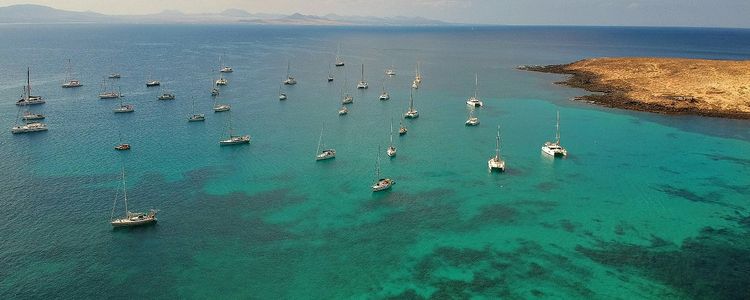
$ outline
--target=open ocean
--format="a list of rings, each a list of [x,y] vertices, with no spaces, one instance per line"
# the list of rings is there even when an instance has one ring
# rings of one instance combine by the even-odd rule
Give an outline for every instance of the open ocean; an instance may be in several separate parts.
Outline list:
[[[750,295],[750,121],[687,116],[669,116],[604,108],[569,100],[585,91],[552,84],[564,76],[517,71],[517,65],[564,63],[597,56],[655,56],[750,60],[750,29],[560,27],[438,27],[420,28],[227,26],[191,25],[4,25],[0,27],[0,204],[0,299],[55,298],[80,299],[158,298],[303,299],[492,299],[749,299]],[[406,108],[417,61],[425,79],[414,95],[420,118],[404,121],[410,132],[396,138],[397,158],[381,157],[382,173],[398,182],[389,192],[371,193],[377,148],[387,148],[390,119],[397,125]],[[126,169],[130,210],[160,209],[158,225],[128,230],[112,230],[109,220],[122,166]],[[48,132],[11,135],[28,65],[34,93],[47,98],[47,104],[27,108],[47,114]],[[220,147],[218,142],[226,132],[229,113],[212,113],[211,82],[216,79],[220,55],[234,70],[218,101],[232,104],[232,123],[237,133],[252,135],[251,145]],[[117,100],[98,100],[101,81],[114,69],[124,76],[115,84],[137,110],[131,114],[113,114]],[[568,158],[552,160],[540,154],[540,145],[554,137],[555,113],[560,110],[562,143],[569,151]],[[478,110],[480,127],[466,127],[466,99],[473,94],[474,74],[479,75],[479,94],[486,106]],[[487,174],[487,161],[493,153],[498,124],[507,173]],[[322,124],[325,144],[338,150],[336,159],[317,163],[314,157]],[[347,116],[337,116],[345,73],[355,98]],[[288,62],[299,83],[285,89],[290,99],[279,102],[277,93]],[[149,74],[178,96],[175,101],[156,101],[161,89],[144,87]],[[84,87],[61,89],[68,57]],[[339,43],[346,67],[334,68],[335,82],[325,81]],[[192,97],[207,118],[204,123],[187,123]],[[363,63],[369,90],[354,89]],[[134,146],[129,152],[114,151],[120,137]],[[391,94],[390,101],[378,101],[382,81]],[[385,79],[384,70],[393,64],[398,75]]]

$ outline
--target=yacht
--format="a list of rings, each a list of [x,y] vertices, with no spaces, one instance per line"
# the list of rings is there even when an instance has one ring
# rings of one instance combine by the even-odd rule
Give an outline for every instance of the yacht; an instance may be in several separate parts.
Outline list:
[[[195,112],[195,100],[193,97],[192,102],[192,114],[188,117],[188,121],[191,122],[200,122],[205,121],[205,115],[201,113],[200,114]]]
[[[228,66],[223,64],[223,57],[220,57],[220,73],[232,73],[233,71],[232,67]]]
[[[280,84],[279,89],[279,100],[286,100],[287,98],[287,94],[282,91],[281,86]]]
[[[367,89],[368,87],[368,85],[364,78],[364,64],[362,64],[361,71],[361,80],[358,82],[357,87],[359,89]]]
[[[500,134],[499,129],[499,125],[496,137],[496,148],[495,155],[488,160],[488,166],[489,172],[495,171],[504,172],[505,170],[505,161],[501,159],[499,149]]]
[[[218,141],[221,146],[229,145],[246,144],[250,143],[251,138],[250,135],[234,135],[233,130],[232,124],[231,120],[232,120],[231,114],[230,112],[229,119],[229,128],[228,133],[229,137],[226,139]]]
[[[295,78],[291,75],[290,70],[290,64],[288,61],[288,65],[286,78],[283,82],[283,84],[288,85],[295,85],[297,82]]]
[[[483,106],[483,102],[478,98],[478,76],[479,75],[475,74],[475,84],[474,95],[469,98],[466,102],[467,105],[473,107],[481,107]]]
[[[18,125],[11,128],[11,131],[13,134],[26,133],[43,131],[47,131],[48,129],[45,123],[37,122],[31,122],[22,125]]]
[[[149,87],[160,86],[160,81],[158,80],[147,80],[146,83],[146,87]]]
[[[72,73],[72,65],[69,58],[68,58],[68,62],[66,68],[66,78],[63,84],[62,83],[62,88],[74,88],[81,87],[82,85],[79,80],[73,78]]]
[[[563,147],[560,144],[559,118],[559,110],[557,113],[556,134],[554,142],[547,141],[541,148],[542,152],[553,157],[563,157],[567,156],[567,150]]]
[[[43,104],[46,102],[41,96],[37,96],[31,95],[30,74],[30,68],[27,68],[27,82],[25,86],[23,91],[22,98],[16,101],[16,105],[22,106]]]
[[[113,79],[119,79],[121,78],[121,74],[119,73],[110,73],[108,76],[108,78]]]
[[[391,188],[395,183],[395,181],[389,178],[380,178],[380,146],[377,153],[376,168],[376,179],[375,183],[371,186],[372,192],[377,192],[387,190]]]
[[[329,65],[329,70],[327,80],[329,83],[334,81],[334,77],[331,71],[330,64]]]
[[[469,116],[466,122],[465,123],[466,126],[476,126],[480,124],[478,117],[474,116],[474,109],[470,109],[469,112]]]
[[[385,89],[384,80],[382,84],[382,89],[381,93],[379,97],[379,100],[385,101],[390,99],[390,95],[389,94]]]
[[[213,108],[214,112],[221,112],[230,111],[231,107],[229,104],[214,104]]]
[[[109,90],[107,86],[107,81],[105,78],[102,84],[102,91],[97,96],[101,99],[114,99],[122,97],[121,93],[118,91],[113,90]]]
[[[348,109],[344,106],[342,106],[341,109],[338,110],[338,114],[340,115],[344,115],[348,114]]]
[[[31,120],[38,120],[45,119],[45,115],[36,113],[33,113],[29,111],[25,111],[22,117],[22,120],[26,121]]]
[[[415,78],[413,81],[412,86],[413,89],[418,89],[421,85],[422,80],[422,76],[419,69],[419,61],[417,64]]]
[[[393,66],[392,66],[386,70],[385,73],[386,75],[391,76],[395,76],[396,74],[395,70]]]
[[[323,146],[322,141],[323,133],[323,129],[322,127],[321,132],[319,139],[318,147],[316,151],[316,161],[318,161],[330,159],[335,158],[336,154],[336,150],[331,148],[332,149],[326,149]],[[322,151],[321,152],[321,148],[324,148]]]
[[[413,92],[410,92],[410,101],[409,108],[405,114],[404,115],[405,118],[417,118],[419,117],[419,113],[418,112],[414,107]]]
[[[343,58],[340,55],[340,45],[339,43],[335,60],[335,66],[337,67],[341,67],[345,65]]]
[[[393,143],[393,123],[391,119],[390,132],[390,143],[388,148],[387,149],[387,155],[390,157],[395,157],[397,153],[397,150]]]
[[[174,100],[175,98],[175,97],[174,93],[164,90],[163,90],[161,95],[159,97],[158,95],[158,100]]]
[[[400,122],[399,135],[405,135],[408,131],[407,127],[404,126],[402,122]]]
[[[134,112],[134,106],[130,104],[121,104],[116,107],[113,110],[114,113],[127,113]]]
[[[353,103],[353,96],[349,95],[351,94],[346,93],[343,98],[342,100],[342,104],[349,104]]]
[[[136,212],[130,212],[128,208],[128,202],[126,190],[125,176],[124,167],[122,169],[122,184],[125,212],[123,216],[115,217],[114,213],[118,197],[118,195],[115,196],[110,223],[114,227],[131,227],[155,224],[157,221],[156,215],[159,210],[151,209],[148,213]]]

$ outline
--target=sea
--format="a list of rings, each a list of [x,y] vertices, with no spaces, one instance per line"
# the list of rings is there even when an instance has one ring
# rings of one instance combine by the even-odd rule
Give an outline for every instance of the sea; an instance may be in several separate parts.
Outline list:
[[[318,27],[314,26],[37,24],[0,26],[0,267],[0,299],[216,299],[749,299],[750,290],[750,122],[746,120],[664,115],[601,107],[570,100],[588,92],[555,84],[566,76],[519,71],[517,66],[566,63],[590,57],[642,56],[750,60],[750,29],[502,26],[393,27]],[[120,230],[112,229],[110,218],[124,214],[121,175],[124,171],[129,211],[159,210],[157,225]],[[9,132],[25,109],[44,114],[50,131],[15,135]],[[106,83],[124,94],[123,102],[135,105],[134,113],[116,115],[112,110],[120,101],[97,99],[107,75],[118,71],[123,77]],[[551,159],[540,152],[543,143],[554,139],[557,111],[560,116],[561,144],[569,151],[566,158]],[[481,125],[467,128],[467,98],[474,94],[475,73],[483,106],[475,111]],[[32,94],[44,96],[47,104],[23,107],[14,106],[24,87],[29,67]],[[209,95],[221,62],[234,68],[216,101]],[[494,154],[497,131],[506,173],[488,173],[487,160]],[[219,146],[231,127],[235,134],[251,134],[250,145]],[[391,124],[408,126],[408,134],[393,137],[398,156],[387,158]],[[377,165],[381,175],[397,182],[389,191],[372,193]],[[318,142],[337,151],[335,160],[315,161]],[[338,116],[343,91],[355,96],[347,115]],[[68,70],[85,85],[79,88],[61,89]],[[404,120],[411,93],[420,118]],[[419,90],[410,89],[418,63],[423,80]],[[213,113],[213,102],[231,104],[231,112]],[[299,84],[281,87],[288,67]],[[193,111],[206,114],[206,122],[187,122]],[[156,100],[164,90],[177,94],[174,101]],[[121,141],[133,145],[129,152],[112,149]],[[346,66],[332,67],[338,48]],[[354,88],[363,75],[370,87],[366,91]],[[159,79],[163,86],[146,88],[146,79]],[[391,94],[390,101],[377,100],[383,88]],[[280,89],[289,97],[279,102]],[[384,76],[390,66],[397,75]]]

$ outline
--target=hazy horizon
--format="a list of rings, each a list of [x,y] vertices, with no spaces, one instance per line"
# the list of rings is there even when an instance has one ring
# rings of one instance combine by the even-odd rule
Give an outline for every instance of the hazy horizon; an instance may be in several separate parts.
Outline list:
[[[13,0],[0,0],[0,6],[23,4],[33,4],[73,11],[89,11],[111,15],[138,15],[158,13],[167,10],[176,10],[186,13],[217,13],[227,9],[241,9],[251,13],[324,15],[328,14],[391,17],[396,16],[421,17],[455,23],[506,25],[581,25],[604,26],[678,26],[701,27],[733,27],[750,28],[750,19],[744,15],[750,10],[750,1],[734,0],[722,0],[710,2],[671,0],[658,1],[652,0],[606,0],[600,1],[578,0],[529,0],[525,1],[503,0],[415,0],[406,2],[395,0],[372,1],[354,0],[347,1],[327,0],[280,0],[272,2],[255,0],[247,1],[238,0],[188,1],[170,0],[155,2],[147,0],[118,1],[108,0],[95,1],[87,0],[71,0],[63,2],[52,0],[17,1]]]

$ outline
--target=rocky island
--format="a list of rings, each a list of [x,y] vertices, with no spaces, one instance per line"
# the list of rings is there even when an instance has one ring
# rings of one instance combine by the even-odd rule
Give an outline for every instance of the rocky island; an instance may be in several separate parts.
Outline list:
[[[594,94],[576,97],[576,99],[605,106],[667,114],[690,114],[715,117],[750,119],[750,61],[713,60],[674,58],[648,58],[629,57],[625,58],[593,58],[562,65],[534,66],[519,66],[521,70],[573,75],[565,81],[559,83],[593,92]]]

